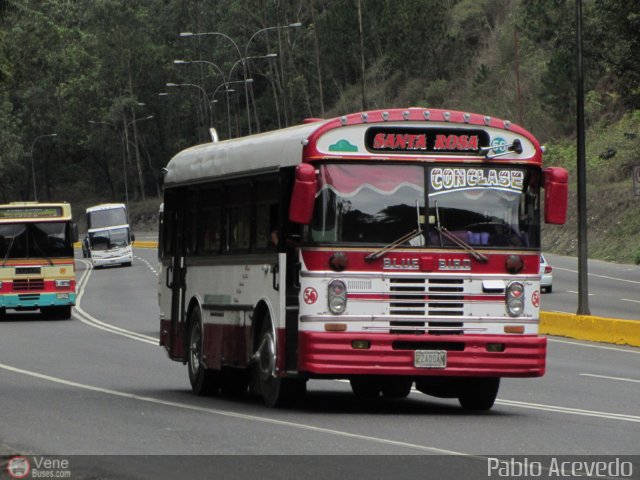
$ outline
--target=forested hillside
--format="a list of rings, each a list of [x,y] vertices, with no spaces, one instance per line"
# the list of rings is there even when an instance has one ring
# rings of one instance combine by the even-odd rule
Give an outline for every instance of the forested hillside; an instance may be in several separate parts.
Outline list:
[[[208,127],[214,126],[222,139],[293,125],[308,117],[328,117],[362,109],[417,106],[471,111],[513,120],[533,132],[548,148],[547,162],[575,168],[575,0],[4,0],[0,2],[0,200],[68,200],[79,205],[111,200],[148,201],[160,196],[162,168],[179,149],[209,140]],[[640,261],[640,197],[633,197],[630,170],[640,163],[640,2],[629,0],[584,0],[584,43],[591,256],[628,261]],[[546,248],[575,254],[575,225],[545,229]]]

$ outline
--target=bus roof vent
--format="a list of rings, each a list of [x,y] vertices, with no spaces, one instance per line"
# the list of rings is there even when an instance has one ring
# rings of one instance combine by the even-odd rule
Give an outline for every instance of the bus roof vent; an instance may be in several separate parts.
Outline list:
[[[425,120],[429,120],[430,118],[430,112],[429,110],[425,110],[423,113],[423,115]]]
[[[362,113],[361,116],[363,122],[366,123],[368,120],[368,113]]]
[[[491,117],[489,116],[485,116],[484,119],[484,124],[488,126],[491,122]]]

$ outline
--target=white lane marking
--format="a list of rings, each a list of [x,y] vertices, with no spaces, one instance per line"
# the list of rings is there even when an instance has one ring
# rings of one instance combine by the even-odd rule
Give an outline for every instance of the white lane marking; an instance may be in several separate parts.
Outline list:
[[[84,260],[80,260],[87,267],[80,280],[77,285],[78,290],[74,312],[76,316],[81,322],[98,329],[116,334],[135,340],[153,345],[158,346],[159,339],[128,330],[100,321],[82,309],[81,304],[85,288],[91,274],[90,262]]]
[[[621,377],[615,377],[602,375],[583,373],[580,374],[580,376],[584,376],[588,377],[604,379],[611,380],[628,382],[635,383],[640,383],[640,380],[636,379],[627,378]]]
[[[640,303],[640,301],[639,300],[627,299],[623,298],[622,300],[621,298],[621,301],[632,302],[636,303]]]
[[[159,274],[158,270],[147,260],[146,259],[136,255],[134,255],[134,258],[142,262],[147,265],[147,266],[155,276],[158,276]]]
[[[577,342],[577,341],[562,340],[558,338],[553,338],[547,337],[548,342],[565,344],[570,345],[582,347],[599,349],[608,350],[626,353],[636,354],[640,354],[640,349],[631,350],[632,347],[626,348],[616,347],[599,344],[593,344]]]
[[[618,278],[604,275],[589,273],[588,274],[589,277],[595,277],[600,278],[617,281],[635,284],[640,284],[640,281]],[[578,274],[578,271],[554,266],[553,268],[556,270],[559,270]]]
[[[538,410],[577,415],[602,418],[636,423],[640,423],[640,416],[588,410],[550,405],[508,400],[501,400],[496,400],[496,404],[507,406],[517,407]]]
[[[577,291],[567,290],[568,293],[570,293],[578,295],[580,293]],[[596,294],[589,293],[588,296],[593,296]]]
[[[271,418],[245,414],[231,411],[204,407],[144,396],[88,385],[30,371],[21,369],[0,363],[0,368],[16,373],[72,387],[104,394],[165,406],[178,408],[210,414],[256,422],[310,431],[371,442],[416,450],[449,455],[476,456],[455,451],[388,439],[351,433],[346,431],[331,429],[312,425],[279,420]]]

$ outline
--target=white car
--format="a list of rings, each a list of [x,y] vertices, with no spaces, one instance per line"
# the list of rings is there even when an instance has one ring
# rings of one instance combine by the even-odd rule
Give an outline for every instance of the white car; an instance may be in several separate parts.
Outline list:
[[[551,294],[552,290],[552,278],[553,280],[552,267],[548,263],[544,256],[541,253],[540,258],[540,268],[539,272],[540,276],[540,285],[541,291],[545,291]]]

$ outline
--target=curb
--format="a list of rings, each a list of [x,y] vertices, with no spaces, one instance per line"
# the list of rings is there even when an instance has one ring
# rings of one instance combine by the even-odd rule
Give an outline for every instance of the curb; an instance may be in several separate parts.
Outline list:
[[[157,248],[158,246],[158,242],[156,241],[134,241],[133,243],[133,247],[142,248]]]
[[[640,320],[623,320],[610,318],[551,312],[541,312],[539,328],[541,334],[569,337],[576,339],[640,347]]]

